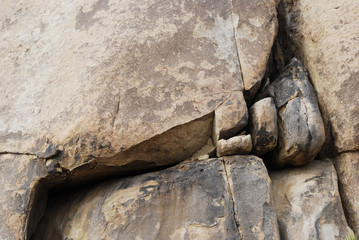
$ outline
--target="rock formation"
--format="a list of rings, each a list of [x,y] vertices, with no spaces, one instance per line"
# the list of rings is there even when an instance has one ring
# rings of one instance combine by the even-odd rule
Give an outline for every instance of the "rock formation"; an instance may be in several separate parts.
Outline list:
[[[357,80],[358,65],[358,2],[353,0],[343,2],[264,0],[218,0],[184,1],[162,0],[136,1],[120,0],[60,1],[54,2],[18,0],[2,2],[0,16],[0,184],[0,239],[8,240],[65,239],[281,239],[343,239],[350,229],[359,232],[358,198],[359,186],[356,176],[359,166]],[[328,158],[332,159],[338,175],[340,196],[338,192],[336,172]]]

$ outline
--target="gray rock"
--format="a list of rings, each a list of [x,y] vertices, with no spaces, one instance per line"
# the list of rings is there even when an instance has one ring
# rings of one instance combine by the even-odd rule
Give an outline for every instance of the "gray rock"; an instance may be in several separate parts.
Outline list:
[[[269,97],[261,100],[252,105],[249,110],[251,135],[253,144],[253,150],[256,155],[259,156],[274,149],[277,144],[278,135],[277,120],[277,113],[273,98]]]
[[[273,184],[273,194],[274,202],[277,213],[278,222],[282,240],[343,240],[350,230],[347,224],[339,195],[336,172],[330,160],[316,160],[303,167],[270,172],[270,176]]]
[[[140,239],[146,240],[191,239],[243,239],[247,240],[258,239],[279,239],[276,221],[270,189],[270,181],[263,163],[259,158],[252,156],[234,156],[221,159],[213,159],[180,164],[174,167],[161,171],[102,183],[74,193],[57,196],[49,201],[47,212],[36,233],[34,239]],[[258,191],[253,191],[254,186]]]
[[[278,114],[278,141],[277,150],[274,155],[273,164],[281,166],[289,164],[295,166],[301,165],[306,163],[312,161],[320,150],[325,140],[325,135],[324,126],[314,90],[308,78],[305,67],[295,57],[281,74],[270,86],[270,95],[274,98]]]
[[[218,141],[217,146],[217,156],[219,157],[224,156],[235,155],[244,154],[248,154],[251,152],[252,148],[252,144],[251,135],[239,135],[241,136],[236,136],[231,138],[227,140],[222,139]]]

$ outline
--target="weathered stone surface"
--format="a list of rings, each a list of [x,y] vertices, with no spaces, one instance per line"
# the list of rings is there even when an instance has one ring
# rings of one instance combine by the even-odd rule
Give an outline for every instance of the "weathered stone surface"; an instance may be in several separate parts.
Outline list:
[[[0,239],[9,240],[28,239],[29,235],[33,232],[36,225],[42,216],[46,203],[46,197],[40,195],[44,193],[40,190],[40,181],[49,175],[46,169],[44,161],[37,159],[33,156],[8,154],[2,154],[0,158],[0,205],[1,209],[0,214]]]
[[[355,0],[339,1],[328,1],[320,0],[316,1],[306,0],[297,0],[295,1],[282,1],[283,17],[286,24],[286,30],[288,37],[291,41],[290,45],[295,46],[295,52],[296,56],[300,56],[304,63],[307,67],[318,96],[318,98],[326,124],[327,136],[327,142],[326,147],[327,153],[332,154],[345,151],[359,150],[359,101],[359,80],[359,32],[358,21],[359,1]]]
[[[245,100],[241,91],[236,91],[231,94],[228,99],[225,100],[222,105],[219,106],[215,111],[214,123],[213,128],[213,136],[215,144],[220,139],[227,139],[234,136],[239,133],[241,129],[242,129],[247,125],[248,121],[248,112]]]
[[[233,20],[236,32],[236,39],[239,58],[242,71],[244,86],[247,94],[246,95],[252,98],[260,86],[261,81],[265,73],[268,60],[277,31],[277,23],[276,0],[232,0],[233,8]]]
[[[252,148],[252,144],[251,135],[239,135],[241,136],[236,136],[231,138],[227,140],[222,139],[218,141],[217,146],[217,156],[219,157],[224,156],[235,155],[244,154],[248,154],[251,152]]]
[[[277,143],[278,136],[277,119],[277,113],[275,105],[273,98],[269,97],[261,100],[257,102],[249,108],[250,122],[251,134],[253,146],[253,150],[256,155],[259,156],[267,152],[272,150],[276,147]]]
[[[273,159],[273,163],[277,165],[284,165],[289,164],[295,166],[301,165],[306,163],[312,161],[320,150],[325,140],[325,133],[324,126],[314,90],[308,78],[305,68],[295,57],[281,74],[270,86],[270,95],[274,98],[278,114],[278,139],[277,150]]]
[[[234,204],[235,217],[242,239],[280,239],[279,236],[276,214],[273,210],[273,201],[271,189],[271,181],[265,166],[262,160],[254,156],[233,156],[231,157],[223,157],[225,164],[229,184],[232,191],[232,196]]]
[[[341,197],[343,203],[343,207],[345,211],[349,226],[357,233],[359,232],[359,196],[359,180],[358,176],[359,168],[359,152],[352,152],[348,153],[344,153],[340,155],[333,159],[335,167],[336,168],[339,181],[339,186]]]
[[[347,224],[344,214],[338,190],[337,177],[334,167],[330,160],[316,160],[303,167],[278,171],[270,172],[270,176],[273,184],[273,194],[274,202],[277,214],[279,229],[282,240],[294,240],[298,239],[307,240],[319,239],[324,240],[343,240],[350,230]]]
[[[51,143],[60,150],[58,155],[51,154],[43,157],[57,157],[62,167],[73,170],[91,161],[104,166],[121,166],[140,161],[158,165],[176,162],[180,158],[189,157],[206,143],[212,129],[213,111],[230,96],[232,91],[239,91],[243,89],[232,18],[232,7],[229,0],[197,2],[181,2],[165,0],[135,1],[98,0],[69,2],[60,0],[55,4],[40,0],[31,1],[8,1],[1,4],[0,65],[0,152],[25,153],[45,153],[47,144]],[[145,142],[164,133],[172,130],[170,137],[162,142],[172,141],[171,146],[162,146],[155,157],[148,159],[125,153],[136,147],[137,151],[150,148]],[[191,150],[183,145],[192,138]],[[193,133],[199,126],[204,134]],[[193,134],[182,134],[186,131]],[[171,157],[166,156],[171,152]]]
[[[63,194],[52,199],[49,203],[46,215],[36,232],[34,239],[147,239],[247,239],[279,239],[271,195],[269,178],[263,163],[260,159],[252,156],[235,156],[222,159],[214,159],[189,163],[183,163],[175,167],[161,171],[103,183],[71,194]],[[254,186],[259,190],[256,194],[252,190]],[[239,223],[238,229],[235,222]]]

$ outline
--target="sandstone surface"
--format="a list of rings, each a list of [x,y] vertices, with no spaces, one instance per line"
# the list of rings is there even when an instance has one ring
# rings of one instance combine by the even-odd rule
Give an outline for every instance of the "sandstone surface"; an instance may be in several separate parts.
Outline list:
[[[359,152],[350,152],[348,153],[344,153],[340,155],[333,159],[334,164],[338,174],[339,186],[341,197],[343,203],[343,207],[345,211],[349,226],[357,233],[359,230],[359,180],[358,176],[359,168]]]
[[[241,136],[236,136],[226,140],[223,139],[218,141],[217,146],[216,152],[218,157],[231,155],[248,154],[251,152],[252,148],[252,142],[251,135],[239,135]]]
[[[147,239],[247,239],[279,239],[276,220],[270,188],[270,181],[263,162],[259,158],[252,156],[234,156],[221,159],[213,159],[180,164],[175,167],[161,171],[107,182],[78,191],[53,198],[48,207],[47,214],[38,228],[34,239]],[[251,192],[254,185],[259,191]]]
[[[269,97],[260,100],[253,104],[249,110],[250,120],[250,125],[253,148],[254,153],[259,156],[274,149],[277,144],[278,135],[277,118],[277,113],[275,105],[273,98]]]
[[[49,143],[56,147],[57,157],[61,166],[71,171],[89,163],[105,166],[143,165],[160,165],[173,163],[189,157],[206,143],[212,132],[213,111],[235,91],[243,91],[243,86],[232,18],[232,6],[230,0],[183,2],[164,0],[136,1],[123,0],[119,1],[101,0],[50,3],[45,0],[29,1],[8,1],[2,3],[0,46],[0,76],[1,80],[0,93],[0,153],[37,154],[46,150]],[[149,147],[147,143],[156,136],[166,137],[161,143],[151,148],[158,148],[156,157],[148,159],[142,157]],[[172,130],[171,135],[160,135]],[[191,146],[185,146],[192,139]]]
[[[248,102],[253,98],[260,86],[266,70],[268,59],[276,36],[278,23],[277,21],[276,0],[232,0],[233,8],[233,21],[236,32],[236,40],[240,64],[242,71],[244,86]]]
[[[326,125],[327,139],[326,149],[327,154],[334,154],[345,151],[359,150],[359,80],[359,37],[358,17],[359,3],[357,0],[338,1],[325,1],[297,0],[295,1],[281,1],[280,8],[281,17],[285,23],[283,26],[288,37],[287,41],[295,55],[299,57],[307,67],[317,94],[320,105]]]
[[[282,240],[295,240],[299,239],[306,240],[340,240],[344,239],[350,231],[346,221],[339,194],[337,180],[337,176],[333,165],[330,160],[316,160],[302,167],[271,172],[270,175],[273,185],[273,194],[274,202],[277,214],[279,228]]]
[[[309,80],[305,67],[294,57],[280,75],[270,86],[269,91],[271,96],[274,98],[278,114],[278,141],[277,150],[274,155],[273,163],[276,165],[288,165],[298,166],[304,164],[313,160],[320,150],[325,140],[325,134],[323,122],[316,98],[315,92]]]

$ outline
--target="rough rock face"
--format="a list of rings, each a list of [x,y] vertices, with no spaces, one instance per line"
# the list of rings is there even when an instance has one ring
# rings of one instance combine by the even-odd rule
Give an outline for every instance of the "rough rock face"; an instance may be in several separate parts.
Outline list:
[[[212,131],[212,112],[234,91],[239,91],[243,89],[232,18],[232,7],[229,0],[198,2],[180,2],[166,0],[134,1],[123,0],[119,1],[105,0],[79,1],[71,3],[64,1],[53,4],[38,0],[34,2],[14,1],[3,3],[0,17],[2,24],[0,42],[1,55],[0,76],[2,83],[0,89],[0,141],[0,152],[35,154],[46,149],[46,142],[51,142],[60,150],[61,166],[71,170],[91,161],[96,161],[103,165],[120,166],[139,161],[155,164],[172,163],[183,157],[184,144],[194,138],[192,149],[184,154],[187,158],[205,144]],[[126,150],[143,143],[138,149],[149,147],[144,142],[171,129],[179,141],[157,152],[157,159],[144,159],[121,154]],[[186,125],[186,131],[191,132],[199,130],[196,134],[188,135],[183,139],[174,127]],[[192,124],[208,116],[200,129]],[[172,152],[175,156],[168,157],[166,152]],[[106,164],[106,158],[111,159],[110,163]]]
[[[239,92],[233,92],[226,101],[225,101],[215,110],[215,114],[213,128],[213,139],[215,143],[220,139],[227,139],[234,136],[240,132],[248,123],[248,112],[246,103],[243,96],[243,92],[237,91]]]
[[[63,194],[50,202],[47,214],[38,229],[34,239],[171,239],[279,239],[276,218],[273,208],[270,181],[263,163],[259,158],[252,156],[234,156],[221,159],[214,159],[180,164],[175,167],[161,171],[103,183],[71,194]],[[254,186],[258,191],[252,192]]]
[[[303,167],[272,172],[270,175],[273,185],[273,196],[282,240],[294,240],[298,239],[309,240],[317,239],[326,240],[343,240],[350,230],[347,224],[342,207],[338,189],[337,176],[333,165],[330,160],[316,160]]]
[[[252,148],[252,142],[251,135],[239,135],[241,136],[236,136],[226,140],[223,139],[218,141],[217,146],[217,155],[218,157],[231,155],[248,154],[251,152]]]
[[[290,3],[287,1],[281,1],[282,14],[286,23],[286,31],[293,47],[296,55],[301,57],[309,72],[314,86],[316,90],[323,115],[326,122],[327,130],[328,151],[333,153],[346,151],[359,150],[359,102],[353,100],[359,99],[359,56],[359,34],[358,19],[359,3],[357,0],[337,1],[326,1],[297,0]]]
[[[353,152],[351,153],[344,153],[340,155],[333,159],[338,175],[339,183],[339,187],[344,208],[347,218],[350,227],[354,229],[355,233],[359,231],[359,203],[358,199],[359,193],[359,180],[358,176],[359,162],[359,152]]]
[[[275,105],[273,98],[269,97],[261,100],[252,105],[249,110],[250,116],[250,122],[251,134],[253,145],[253,150],[256,155],[259,156],[274,149],[277,144],[278,135],[277,118],[277,113]]]
[[[49,185],[51,179],[49,179],[48,172],[52,168],[46,168],[46,167],[42,160],[37,159],[33,156],[6,154],[0,156],[0,204],[1,208],[0,215],[0,239],[8,240],[17,239],[26,239],[32,232],[36,226],[37,222],[41,218],[46,202],[44,197],[39,195],[43,193],[40,188],[40,181],[46,177]]]
[[[277,21],[276,0],[232,0],[233,8],[233,20],[236,31],[236,40],[239,58],[242,71],[244,86],[248,100],[249,101],[259,89],[261,81],[265,73],[268,60],[275,36],[277,32]]]
[[[316,98],[315,92],[308,78],[305,68],[295,57],[281,74],[270,86],[270,95],[274,98],[278,114],[278,146],[273,161],[274,165],[284,165],[289,164],[294,166],[298,166],[304,164],[313,160],[320,150],[325,140],[325,134],[323,122]]]

